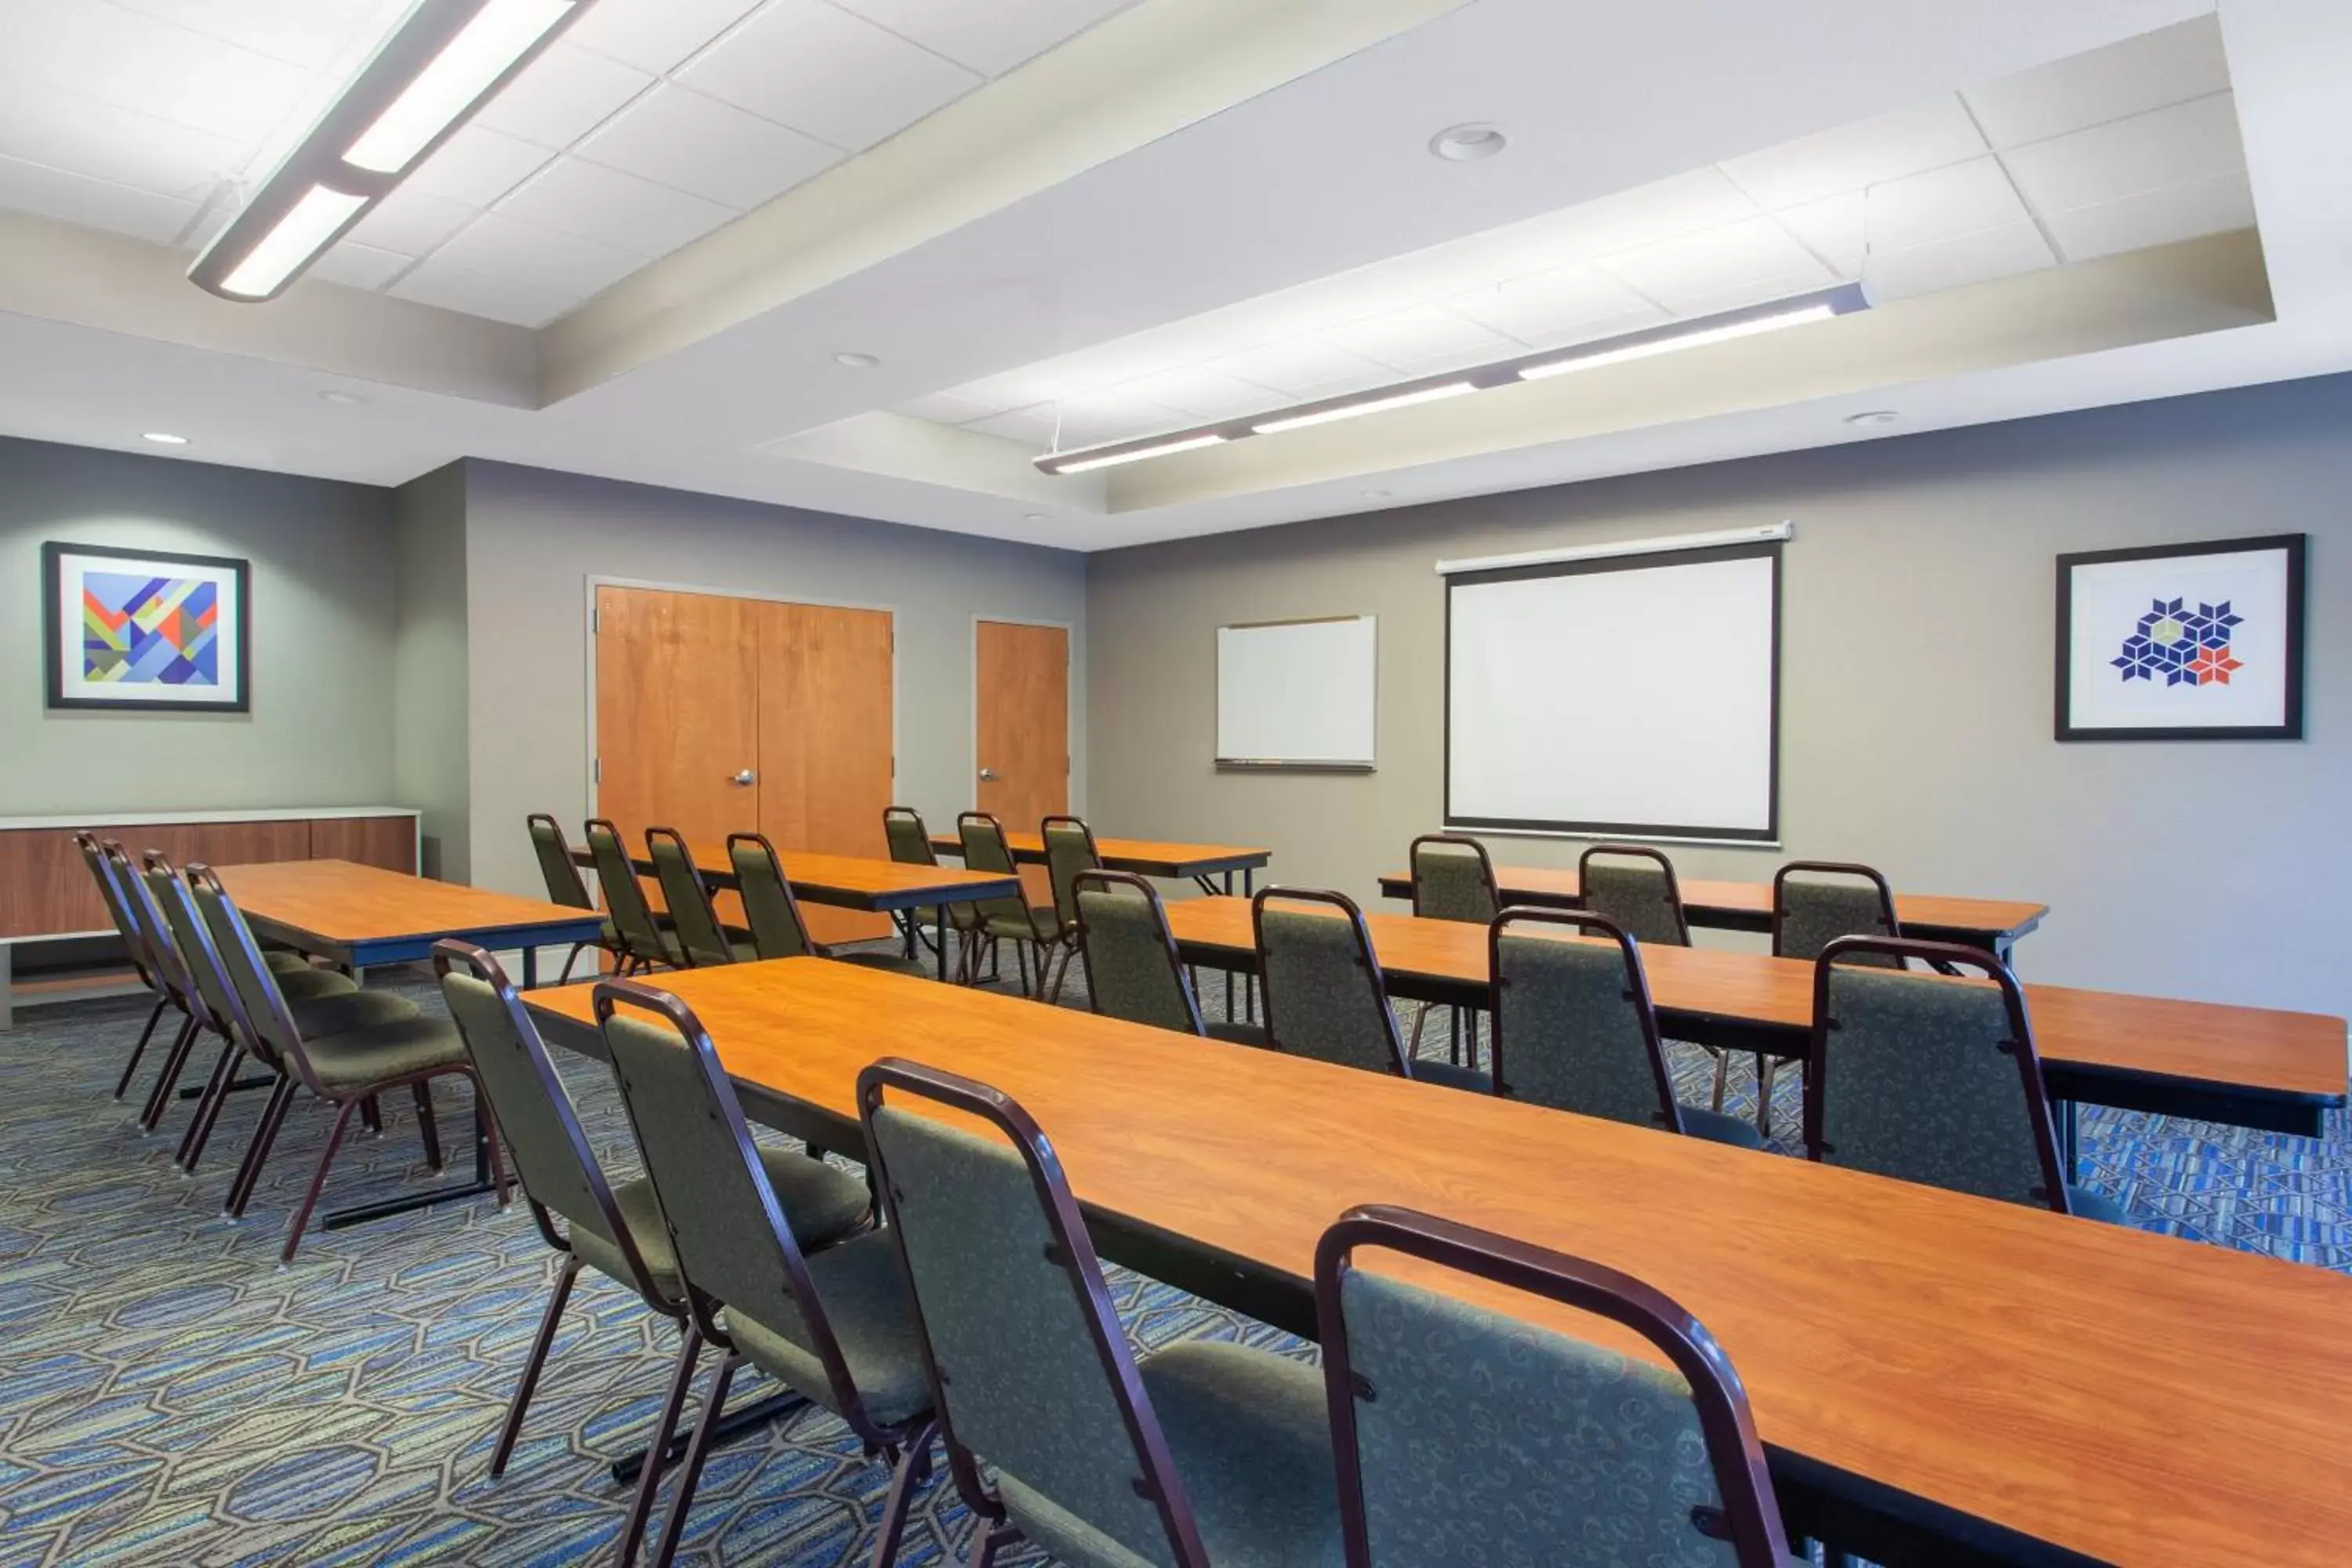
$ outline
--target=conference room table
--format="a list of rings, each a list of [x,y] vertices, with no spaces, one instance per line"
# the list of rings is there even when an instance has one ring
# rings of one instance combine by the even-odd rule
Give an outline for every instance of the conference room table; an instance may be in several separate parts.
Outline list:
[[[445,937],[464,940],[493,951],[521,950],[524,988],[537,985],[537,949],[598,940],[602,917],[595,912],[418,877],[340,859],[215,867],[216,874],[257,938],[331,962],[356,975],[372,965],[424,960]],[[477,1100],[472,1179],[405,1196],[330,1211],[320,1219],[323,1228],[335,1229],[492,1192],[482,1107]]]
[[[2326,1112],[2347,1102],[2346,1023],[2323,1016],[2028,984],[2024,991],[2049,1092],[2058,1103],[2070,1170],[2076,1162],[2074,1106],[2088,1103],[2318,1137]],[[1807,1054],[1811,1023],[1814,965],[1805,961],[1705,948],[1644,944],[1639,950],[1663,1031],[1668,1037],[1790,1060]],[[1366,923],[1392,994],[1409,999],[1477,1007],[1491,1004],[1488,930],[1482,924],[1368,912]],[[1168,904],[1169,923],[1183,961],[1206,968],[1255,973],[1257,961],[1250,900],[1206,897]]]
[[[885,858],[844,856],[801,850],[779,851],[777,858],[796,898],[807,903],[893,916],[927,908],[933,910],[940,931],[947,930],[949,905],[1021,895],[1018,877],[902,863]],[[739,879],[724,844],[689,843],[688,849],[703,879],[716,889],[739,890]],[[632,853],[632,865],[644,878],[656,875],[649,852]],[[593,856],[584,846],[572,852],[575,862],[593,870]],[[946,943],[938,944],[938,977],[947,978]]]
[[[1316,1239],[1351,1205],[1384,1202],[1423,1210],[1610,1265],[1663,1289],[1712,1330],[1742,1376],[1791,1530],[1885,1563],[2337,1564],[2352,1531],[2352,1450],[2341,1439],[2352,1391],[2352,1278],[2280,1260],[1171,1032],[822,960],[798,959],[658,975],[697,1012],[752,1119],[839,1151],[861,1150],[854,1084],[864,1065],[893,1053],[985,1081],[1022,1101],[1051,1137],[1104,1257],[1309,1338]],[[1562,1309],[1383,1255],[1370,1262],[1499,1310],[1582,1332],[1596,1325]],[[550,1041],[603,1058],[588,984],[525,997]]]
[[[1896,917],[1906,937],[1985,948],[2006,961],[2015,942],[2037,929],[2049,912],[2046,905],[2026,901],[1896,892]],[[1771,883],[1676,878],[1687,922],[1694,927],[1768,933],[1773,928]],[[1576,868],[1498,867],[1495,868],[1498,892],[1505,905],[1574,909],[1582,908],[1581,872]],[[1390,872],[1380,877],[1383,896],[1404,900],[1413,897],[1411,872]]]

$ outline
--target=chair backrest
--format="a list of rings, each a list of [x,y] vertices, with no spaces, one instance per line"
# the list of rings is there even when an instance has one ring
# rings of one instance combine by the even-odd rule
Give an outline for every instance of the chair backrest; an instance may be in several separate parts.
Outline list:
[[[864,1437],[878,1441],[788,1220],[773,1191],[731,1085],[705,1029],[688,1005],[676,995],[633,981],[600,981],[593,994],[595,1010],[646,1175],[662,1207],[693,1321],[707,1338],[730,1345],[717,1311],[730,1305],[762,1324],[789,1325],[795,1314],[825,1375],[825,1387],[799,1389],[840,1415]]]
[[[101,854],[147,955],[148,979],[189,1016],[209,1022],[212,1010],[199,987],[194,969],[179,951],[177,938],[152,890],[120,841],[110,840],[101,845]],[[167,867],[163,874],[168,880],[173,875]]]
[[[689,966],[731,963],[735,955],[717,916],[708,888],[682,836],[674,827],[654,826],[646,830],[648,850],[680,948]]]
[[[1496,1092],[1551,1108],[1634,1124],[1684,1131],[1641,959],[1632,936],[1606,917],[1590,911],[1515,909],[1502,912],[1489,927],[1490,968],[1495,986],[1493,1058]],[[1601,939],[1582,942],[1559,939],[1570,934]]]
[[[740,832],[729,835],[727,848],[755,950],[761,960],[813,955],[819,951],[809,936],[800,910],[772,844],[762,833]]]
[[[637,957],[652,962],[666,962],[669,950],[651,912],[628,849],[616,826],[609,819],[595,818],[585,823],[584,832],[597,875],[605,910],[626,948]]]
[[[1412,879],[1412,913],[1423,918],[1488,924],[1499,910],[1500,900],[1491,858],[1482,841],[1463,835],[1435,834],[1415,837],[1410,849],[1410,868]]]
[[[1167,1568],[1208,1568],[1194,1518],[1108,1290],[1088,1232],[1049,1141],[1021,1106],[991,1087],[895,1058],[865,1068],[857,1088],[867,1147],[923,1332],[935,1403],[960,1488],[979,1512],[978,1463],[994,1468],[998,1501],[1034,1543],[1070,1561],[1104,1562],[1066,1522],[1110,1540],[1138,1559]],[[964,1130],[896,1103],[905,1098],[951,1108],[992,1126],[996,1137]]]
[[[939,861],[921,816],[911,807],[894,805],[885,809],[883,820],[889,858],[902,864],[936,866]]]
[[[150,850],[136,881],[142,919],[167,934],[181,1001],[192,1015],[226,1037],[237,1038],[242,1005],[178,870],[161,852]]]
[[[1340,1065],[1409,1076],[1409,1064],[1362,912],[1351,900],[1336,891],[1267,888],[1253,899],[1253,921],[1265,991],[1265,1022],[1269,1040],[1281,1050]]]
[[[446,939],[436,943],[432,956],[441,989],[540,1229],[551,1245],[569,1251],[568,1243],[554,1230],[550,1215],[562,1217],[573,1230],[591,1233],[624,1259],[634,1278],[626,1280],[650,1301],[666,1301],[648,1271],[538,1030],[496,957],[473,943]]]
[[[214,871],[205,864],[186,867],[183,879],[199,916],[219,971],[226,977],[237,1006],[234,1019],[248,1049],[266,1061],[279,1063],[316,1094],[323,1090],[309,1062],[300,1034],[274,973],[269,969],[247,922]]]
[[[94,833],[79,831],[71,835],[99,889],[109,916],[124,945],[126,955],[142,983],[152,989],[162,989],[155,975],[145,933],[141,929],[126,901],[125,890],[118,884],[115,869]]]
[[[1644,846],[1596,845],[1586,849],[1580,859],[1580,879],[1583,909],[1605,917],[1637,942],[1678,946],[1690,945],[1688,927],[1673,864],[1663,852]]]
[[[1708,1330],[1660,1291],[1613,1269],[1409,1210],[1370,1205],[1352,1210],[1323,1235],[1316,1260],[1317,1303],[1347,1568],[1463,1568],[1487,1563],[1672,1563],[1685,1568],[1783,1568],[1790,1550],[1763,1453],[1738,1376]],[[1632,1331],[1658,1349],[1671,1370],[1353,1264],[1362,1247],[1398,1252],[1559,1303]]]
[[[999,820],[988,813],[968,812],[959,815],[958,828],[966,869],[1006,876],[1018,873]],[[967,919],[975,922],[1004,914],[1017,920],[1027,920],[1029,907],[1024,896],[1010,896],[950,907],[960,927]]]
[[[552,816],[541,813],[527,816],[528,828],[550,901],[566,907],[591,909],[594,906],[559,822]]]
[[[2047,1095],[2021,988],[2010,968],[1980,949],[1948,943],[1858,937],[1834,940],[1816,961],[1813,1029],[1804,1088],[1804,1132],[1808,1155],[1817,1161],[1989,1197],[2068,1212],[2069,1205]],[[1975,972],[1984,982],[1901,969],[1906,958]]]
[[[1078,872],[1072,880],[1076,928],[1091,1008],[1098,1014],[1197,1036],[1206,1033],[1196,1000],[1183,975],[1181,960],[1158,891],[1143,878],[1129,873],[1092,869]]]
[[[1073,881],[1081,871],[1100,868],[1101,861],[1090,829],[1080,818],[1064,815],[1045,816],[1041,824],[1041,837],[1056,916],[1065,933],[1074,933],[1077,919]]]
[[[1773,881],[1772,954],[1814,961],[1838,938],[1853,935],[1893,938],[1901,936],[1891,888],[1880,871],[1861,864],[1818,861],[1791,861],[1779,868]],[[1899,963],[1883,953],[1870,953],[1855,961],[1885,967]]]

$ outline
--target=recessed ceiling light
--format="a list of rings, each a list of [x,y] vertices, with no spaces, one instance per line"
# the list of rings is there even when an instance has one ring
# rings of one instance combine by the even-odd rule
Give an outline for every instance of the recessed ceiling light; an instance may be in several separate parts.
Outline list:
[[[320,392],[318,395],[322,402],[341,406],[348,406],[362,405],[368,400],[358,395],[343,391],[331,389]]]
[[[1899,416],[1894,410],[1873,410],[1857,413],[1847,416],[1843,422],[1850,426],[1864,427],[1886,426],[1896,422]]]
[[[1501,153],[1507,146],[1507,137],[1500,128],[1490,124],[1470,123],[1452,127],[1439,132],[1429,142],[1429,150],[1435,156],[1448,161],[1465,162],[1484,160]]]
[[[1032,512],[1024,515],[1024,521],[1033,524],[1041,524],[1051,521],[1049,514],[1039,512]]]
[[[145,432],[142,437],[146,441],[159,445],[177,447],[190,444],[187,437],[163,432]]]
[[[836,363],[847,368],[867,370],[878,367],[881,362],[877,356],[864,353],[845,352],[837,353],[834,357]]]

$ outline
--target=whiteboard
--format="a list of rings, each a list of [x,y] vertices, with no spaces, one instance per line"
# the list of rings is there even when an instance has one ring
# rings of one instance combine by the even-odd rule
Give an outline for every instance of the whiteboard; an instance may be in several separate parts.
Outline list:
[[[1377,646],[1376,617],[1361,616],[1219,627],[1217,634],[1217,698],[1216,763],[1223,766],[1293,766],[1371,769],[1375,763]]]
[[[1448,577],[1447,821],[1456,826],[1603,836],[1769,841],[1777,837],[1778,544],[1588,560]]]

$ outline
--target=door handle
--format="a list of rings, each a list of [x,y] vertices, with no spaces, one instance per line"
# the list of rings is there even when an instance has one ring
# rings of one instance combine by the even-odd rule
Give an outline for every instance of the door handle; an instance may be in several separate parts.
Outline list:
[[[738,786],[749,786],[756,783],[756,773],[751,769],[743,769],[733,774],[729,782]]]
[[[997,780],[998,775],[993,769],[983,767],[979,770],[979,779],[983,782],[993,782]]]

